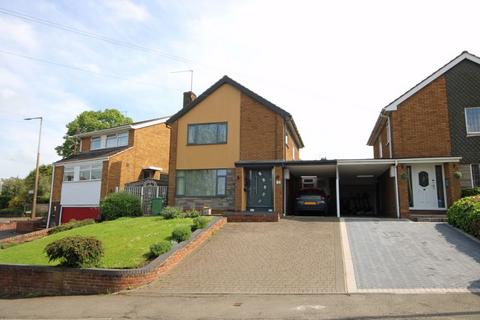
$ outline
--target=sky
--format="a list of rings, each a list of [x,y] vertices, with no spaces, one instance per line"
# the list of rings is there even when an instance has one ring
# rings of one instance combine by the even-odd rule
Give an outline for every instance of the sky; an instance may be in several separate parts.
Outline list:
[[[15,176],[23,177],[34,168],[39,122],[22,120],[26,117],[40,116],[44,118],[40,163],[51,163],[59,159],[54,148],[62,143],[66,124],[82,111],[116,108],[137,121],[174,114],[181,108],[183,92],[190,89],[189,73],[173,73],[182,70],[194,70],[193,91],[200,94],[224,75],[229,76],[292,114],[306,146],[300,153],[301,159],[371,158],[374,152],[366,144],[380,109],[465,50],[480,56],[480,42],[478,38],[479,1],[412,1],[408,0],[396,1],[280,1],[244,0],[240,1],[126,0],[82,1],[0,0],[0,178]]]

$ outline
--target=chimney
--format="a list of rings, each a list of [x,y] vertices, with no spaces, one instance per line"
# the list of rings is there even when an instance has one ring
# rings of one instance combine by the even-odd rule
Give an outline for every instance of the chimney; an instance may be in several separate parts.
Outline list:
[[[194,100],[198,97],[191,91],[188,91],[183,93],[183,108],[184,108],[188,105]]]

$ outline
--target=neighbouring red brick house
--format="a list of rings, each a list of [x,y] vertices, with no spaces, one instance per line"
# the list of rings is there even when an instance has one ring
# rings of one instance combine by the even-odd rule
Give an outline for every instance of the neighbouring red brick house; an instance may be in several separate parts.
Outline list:
[[[463,53],[382,109],[367,145],[374,146],[374,159],[419,159],[416,163],[407,161],[399,167],[399,173],[403,178],[399,183],[401,214],[407,216],[411,213],[427,211],[442,212],[460,196],[460,189],[480,186],[480,58],[467,52]]]
[[[79,220],[89,218],[98,219],[100,214],[99,209],[100,202],[107,194],[124,189],[125,184],[144,179],[159,179],[161,174],[168,175],[170,131],[165,122],[169,117],[164,117],[81,134],[75,136],[80,142],[80,150],[71,156],[54,163],[54,167],[49,218],[49,225],[67,222],[72,219]]]

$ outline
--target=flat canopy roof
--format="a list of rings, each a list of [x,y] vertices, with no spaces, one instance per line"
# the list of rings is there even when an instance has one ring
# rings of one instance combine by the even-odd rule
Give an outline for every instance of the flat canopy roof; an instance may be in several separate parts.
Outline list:
[[[267,161],[263,160],[255,161],[239,161],[234,164],[238,167],[263,168],[278,166],[288,169],[292,175],[299,176],[309,176],[318,175],[330,177],[335,177],[338,166],[339,175],[345,177],[370,176],[370,175],[377,176],[385,172],[391,166],[397,164],[432,163],[438,163],[459,162],[462,157],[436,157],[434,158],[412,158],[390,159],[335,159],[329,160],[325,159],[319,160],[279,160]]]

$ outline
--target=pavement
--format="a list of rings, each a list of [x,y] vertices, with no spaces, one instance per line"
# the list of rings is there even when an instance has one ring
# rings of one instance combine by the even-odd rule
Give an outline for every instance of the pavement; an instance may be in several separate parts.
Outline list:
[[[417,289],[434,292],[451,291],[480,291],[480,242],[474,240],[457,230],[444,223],[419,222],[371,219],[345,219],[349,245],[351,254],[357,289],[364,292],[379,289],[415,289],[407,292],[413,292]]]
[[[11,300],[0,300],[0,319],[95,319],[170,319],[234,320],[243,319],[346,319],[374,320],[387,319],[480,319],[480,296],[472,294],[431,294],[415,295],[384,294],[288,295],[190,295],[184,296],[172,295],[168,296],[115,294],[115,295],[58,297],[51,297]]]
[[[175,268],[155,282],[141,289],[135,290],[130,294],[158,294],[187,293],[192,294],[201,293],[218,294],[222,293],[263,294],[309,294],[345,292],[340,233],[338,220],[313,217],[284,218],[280,222],[264,223],[229,223],[220,230],[201,247],[181,261]]]

